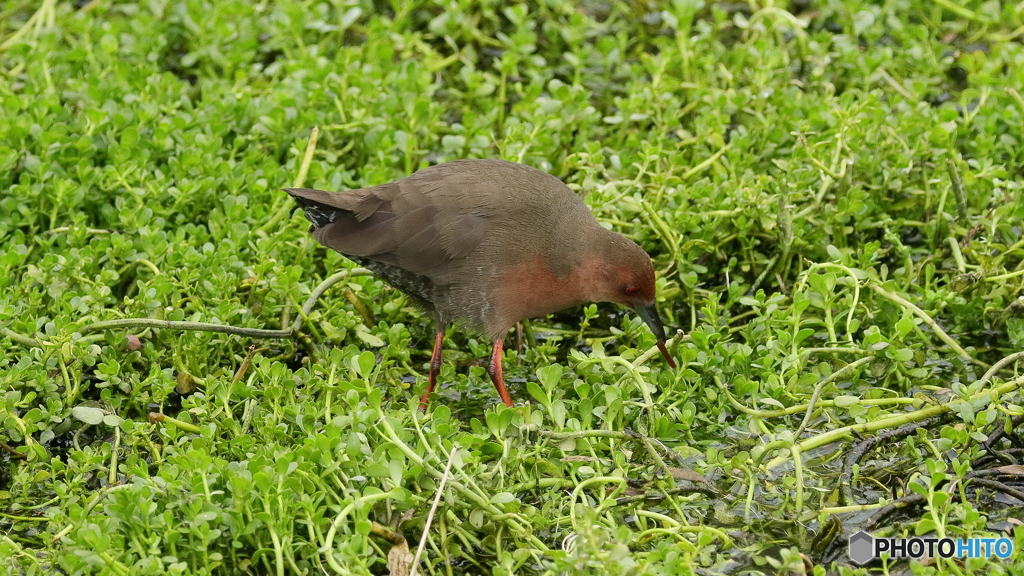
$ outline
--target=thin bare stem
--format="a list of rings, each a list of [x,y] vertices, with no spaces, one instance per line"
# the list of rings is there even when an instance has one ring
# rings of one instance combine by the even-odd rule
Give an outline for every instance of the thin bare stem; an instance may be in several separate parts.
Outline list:
[[[83,327],[81,331],[82,334],[103,330],[132,327],[140,327],[159,328],[186,331],[195,331],[223,333],[259,338],[279,339],[291,337],[293,330],[270,330],[249,328],[200,322],[178,321],[172,321],[149,318],[127,318],[96,322]]]
[[[1003,358],[993,365],[982,377],[978,382],[986,383],[1000,370],[1006,366],[1024,357],[1024,351],[1011,354]]]
[[[947,158],[946,163],[950,178],[952,187],[956,201],[959,219],[962,225],[966,225],[967,219],[967,212],[966,197],[958,168],[952,158]]]
[[[15,342],[24,346],[40,348],[44,346],[44,342],[17,333],[6,328],[0,328],[0,336],[6,337]]]
[[[1024,384],[1024,377],[1020,377],[995,388],[982,390],[967,399],[954,401],[931,406],[911,412],[893,415],[875,420],[838,428],[793,445],[802,452],[806,452],[858,434],[863,434],[900,426],[914,422],[920,422],[945,413],[957,410],[962,403],[978,400],[984,397],[991,398],[997,398],[1013,392]],[[766,465],[768,470],[773,469],[788,459],[780,455]]]
[[[454,445],[450,451],[446,466],[442,474],[438,488],[427,517],[418,547],[412,563],[412,568],[410,572],[410,576],[416,576],[419,562],[435,513],[449,477],[450,471],[458,449],[458,445]]]
[[[703,161],[687,171],[680,177],[684,181],[704,170],[716,161],[727,151],[731,148],[731,144],[727,144]]]
[[[805,415],[798,429],[794,434],[794,439],[798,439],[808,425],[816,405],[821,392],[825,386],[858,367],[874,360],[874,356],[861,358],[837,370],[817,384],[808,403]]]
[[[642,365],[651,358],[660,354],[660,350],[656,345],[644,352],[632,362],[632,367],[636,368]],[[677,340],[681,342],[689,340],[689,336],[682,333],[682,330],[677,330],[676,336],[668,339],[665,343],[666,348],[670,348]]]
[[[884,297],[908,309],[928,325],[937,336],[960,356],[976,364],[987,368],[989,366],[980,360],[972,357],[935,322],[931,317],[920,308],[896,294],[885,289],[878,285],[873,283],[868,283],[869,288]]]
[[[149,318],[130,318],[101,321],[84,326],[81,330],[82,335],[102,330],[133,327],[142,327],[159,328],[186,331],[196,331],[222,333],[258,338],[279,339],[290,338],[302,327],[303,317],[307,316],[323,293],[333,285],[348,277],[370,275],[370,271],[363,268],[354,268],[340,271],[324,280],[314,289],[301,308],[302,312],[289,328],[280,330],[268,330],[198,322],[172,321]],[[25,337],[20,340],[11,337],[13,341],[32,346],[38,346],[38,342],[29,343]],[[4,328],[4,335],[10,336]]]
[[[1024,115],[1024,98],[1020,95],[1018,91],[1010,87],[1006,87],[1005,90],[1010,96],[1022,115]]]

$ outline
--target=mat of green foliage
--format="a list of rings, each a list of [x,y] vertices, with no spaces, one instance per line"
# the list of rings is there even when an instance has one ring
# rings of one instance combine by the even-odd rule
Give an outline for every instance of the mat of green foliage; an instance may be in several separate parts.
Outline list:
[[[417,574],[629,574],[857,572],[844,555],[849,534],[1008,537],[1017,545],[1012,559],[873,563],[866,569],[924,573],[1022,573],[1022,405],[1024,154],[1024,4],[976,0],[608,1],[150,0],[143,2],[0,1],[0,572],[15,574],[406,574],[418,552]],[[682,366],[673,372],[655,353],[653,336],[634,315],[601,304],[534,321],[504,362],[516,408],[500,406],[480,362],[490,343],[450,328],[439,393],[425,415],[416,410],[432,342],[431,322],[407,298],[315,243],[282,188],[297,184],[338,191],[390,181],[429,165],[460,158],[503,158],[546,169],[580,193],[600,220],[646,247],[658,271],[659,308],[675,336],[669,347]],[[296,332],[243,335],[211,331],[208,325]]]

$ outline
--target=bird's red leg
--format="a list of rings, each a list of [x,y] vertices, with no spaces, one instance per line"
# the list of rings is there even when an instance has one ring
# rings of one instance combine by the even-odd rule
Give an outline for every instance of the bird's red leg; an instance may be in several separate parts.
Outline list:
[[[514,406],[512,401],[505,386],[502,373],[503,343],[503,338],[499,338],[495,340],[488,370],[488,373],[500,397],[506,406],[510,408]]]
[[[425,411],[428,404],[430,395],[435,386],[437,377],[441,369],[442,357],[442,345],[444,333],[444,328],[439,326],[439,330],[436,335],[430,365],[428,376],[428,387],[421,397],[419,407],[419,411]]]

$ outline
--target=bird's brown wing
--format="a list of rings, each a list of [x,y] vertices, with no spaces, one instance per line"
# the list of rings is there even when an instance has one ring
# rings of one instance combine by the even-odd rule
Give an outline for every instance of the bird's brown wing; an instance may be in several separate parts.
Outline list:
[[[464,179],[456,178],[454,182],[442,172],[434,171],[375,187],[340,193],[306,189],[287,189],[302,207],[315,227],[314,237],[322,244],[343,254],[394,266],[428,279],[435,285],[453,284],[463,273],[461,265],[467,256],[479,245],[492,221],[493,212],[486,207],[473,205],[472,199],[475,195],[461,193],[458,187],[472,185]]]

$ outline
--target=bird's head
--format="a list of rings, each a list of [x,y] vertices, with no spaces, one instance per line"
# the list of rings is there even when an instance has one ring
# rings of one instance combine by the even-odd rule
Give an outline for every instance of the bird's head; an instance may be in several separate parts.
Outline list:
[[[647,253],[635,243],[621,235],[609,233],[609,238],[601,242],[599,260],[601,268],[598,278],[599,301],[609,301],[634,310],[643,321],[649,326],[656,338],[658,347],[668,364],[675,369],[676,364],[667,351],[664,326],[655,306],[655,277],[653,265]]]

